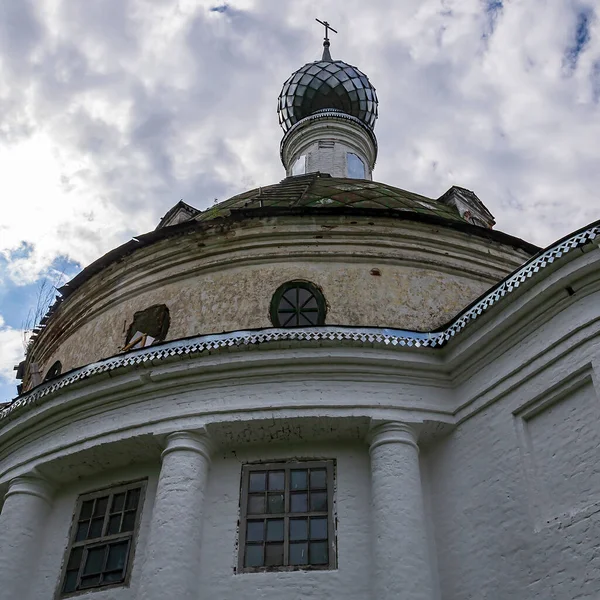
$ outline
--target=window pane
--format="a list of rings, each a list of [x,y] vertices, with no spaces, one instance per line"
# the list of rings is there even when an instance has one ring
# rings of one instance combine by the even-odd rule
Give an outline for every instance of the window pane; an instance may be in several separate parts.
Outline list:
[[[300,543],[296,542],[290,544],[289,561],[290,565],[301,565],[308,564],[308,544],[305,542]]]
[[[127,491],[127,498],[125,506],[125,510],[137,509],[139,503],[140,493],[140,489],[139,488],[135,489]]]
[[[100,574],[81,578],[81,582],[80,587],[82,588],[86,588],[93,587],[98,585],[100,581]]]
[[[266,472],[251,472],[249,476],[249,492],[256,492],[265,491],[266,487],[265,486],[265,478]]]
[[[105,573],[103,577],[103,583],[113,583],[122,581],[124,578],[124,572],[122,571],[116,571],[109,573]]]
[[[296,326],[298,323],[298,318],[296,314],[292,313],[279,311],[278,316],[279,322],[282,327],[291,326]]]
[[[97,518],[92,520],[87,537],[87,539],[91,539],[99,537],[102,535],[102,529],[104,520],[102,516],[101,518]]]
[[[79,547],[72,550],[68,561],[67,568],[68,570],[75,569],[79,569],[83,552],[83,547]]]
[[[307,289],[303,288],[298,288],[298,295],[299,307],[303,307],[312,296],[312,295]]]
[[[284,494],[277,493],[275,494],[268,494],[268,513],[272,514],[283,513],[284,511]]]
[[[108,496],[96,499],[96,502],[93,515],[96,517],[104,516],[108,503]]]
[[[263,545],[247,545],[245,552],[245,561],[244,563],[245,567],[256,567],[263,566]]]
[[[318,309],[318,304],[316,299],[314,296],[310,296],[312,297],[305,303],[303,307],[305,310],[308,309]]]
[[[124,506],[125,500],[125,493],[119,493],[121,494],[116,494],[113,499],[112,508],[112,512],[117,512],[122,511]]]
[[[75,541],[81,541],[85,539],[86,539],[88,529],[89,525],[89,521],[79,522],[77,529],[75,537]]]
[[[246,534],[246,541],[248,542],[263,541],[264,529],[264,521],[248,521],[247,525]]]
[[[74,570],[70,571],[67,571],[63,587],[63,593],[67,593],[75,591],[77,583],[78,570]]]
[[[308,537],[308,519],[291,519],[289,523],[290,532],[289,534],[290,540],[294,541],[299,540],[306,540]]]
[[[129,544],[128,540],[110,545],[105,569],[106,571],[123,570],[125,566]]]
[[[119,529],[121,524],[121,513],[113,515],[109,518],[108,526],[107,528],[106,535],[111,535],[119,533]]]
[[[316,470],[310,470],[310,489],[320,488],[322,489],[326,488],[327,482],[327,473],[325,469],[320,469]]]
[[[265,557],[265,566],[283,566],[283,544],[267,544],[266,548]]]
[[[269,490],[274,491],[283,491],[284,489],[285,471],[273,471],[268,473],[268,484]]]
[[[310,565],[317,565],[328,564],[328,546],[327,542],[311,542],[310,547]]]
[[[350,178],[365,179],[365,166],[363,162],[356,154],[352,153],[347,153],[347,163],[348,177]]]
[[[327,494],[324,492],[312,492],[311,495],[311,499],[310,503],[311,511],[327,511]]]
[[[327,518],[312,518],[310,521],[310,537],[312,540],[317,539],[327,539],[328,535],[327,526]]]
[[[291,490],[302,490],[307,489],[307,470],[291,470]]]
[[[282,301],[280,309],[286,309],[293,308],[297,307],[297,287],[293,287],[284,292],[282,296]]]
[[[310,315],[310,312],[309,314],[301,313],[299,316],[298,321],[298,325],[302,327],[308,326],[317,324],[316,323],[316,315]]]
[[[135,525],[136,511],[131,511],[124,514],[122,523],[121,528],[121,532],[133,531]]]
[[[92,511],[94,502],[93,500],[89,500],[82,503],[81,508],[79,519],[81,520],[85,519],[89,519],[92,515]]]
[[[280,519],[274,520],[272,519],[267,521],[267,541],[282,541],[284,537],[284,520]]]
[[[307,501],[307,493],[295,493],[291,495],[290,502],[290,512],[307,512],[308,508]]]
[[[295,176],[305,174],[306,170],[306,156],[302,154],[295,162],[292,167],[292,176]]]
[[[101,572],[102,570],[106,546],[100,546],[102,547],[91,548],[88,552],[85,564],[83,571],[83,575],[87,575]]]
[[[248,497],[248,514],[263,514],[265,511],[265,498],[263,494],[258,495],[252,495]]]

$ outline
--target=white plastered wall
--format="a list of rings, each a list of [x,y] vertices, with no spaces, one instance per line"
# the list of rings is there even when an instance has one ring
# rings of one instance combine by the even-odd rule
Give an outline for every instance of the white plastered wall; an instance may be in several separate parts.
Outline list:
[[[62,486],[58,486],[54,499],[51,512],[44,531],[40,533],[41,552],[38,566],[24,565],[24,576],[32,578],[28,600],[53,599],[58,588],[70,530],[78,496],[83,494],[140,479],[147,478],[147,484],[144,502],[142,506],[140,525],[136,543],[134,561],[132,566],[130,586],[126,587],[119,587],[80,594],[76,598],[92,598],[96,600],[128,600],[136,598],[136,593],[139,582],[140,572],[156,488],[158,466],[139,466],[107,472]]]
[[[443,600],[481,599],[548,600],[595,599],[600,597],[600,555],[598,551],[600,520],[600,347],[598,340],[598,295],[583,296],[546,323],[534,328],[530,322],[531,333],[469,378],[461,388],[467,398],[475,399],[471,414],[449,436],[424,449],[422,477],[426,477],[436,542],[439,577]]]
[[[200,566],[201,598],[243,598],[247,600],[298,600],[306,598],[340,598],[362,600],[369,597],[370,549],[370,476],[368,450],[365,443],[331,444],[273,445],[229,452],[213,460],[205,507],[202,557]],[[336,459],[335,512],[337,527],[338,569],[310,572],[292,572],[237,574],[233,571],[237,564],[237,545],[241,472],[242,464],[246,462],[293,459]]]

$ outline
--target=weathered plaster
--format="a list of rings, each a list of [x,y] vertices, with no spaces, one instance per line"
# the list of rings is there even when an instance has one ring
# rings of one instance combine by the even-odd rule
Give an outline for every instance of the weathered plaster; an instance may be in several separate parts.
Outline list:
[[[55,360],[61,360],[63,372],[117,353],[124,345],[127,330],[135,313],[155,304],[167,304],[172,318],[167,339],[243,329],[270,327],[269,304],[273,293],[281,283],[293,279],[306,279],[321,287],[328,304],[326,324],[380,326],[418,330],[430,330],[443,324],[497,281],[524,261],[526,254],[488,240],[418,223],[398,223],[389,219],[371,220],[319,219],[248,222],[221,232],[191,234],[142,249],[119,263],[111,265],[86,283],[63,303],[36,341],[28,360],[35,359],[44,373]]]

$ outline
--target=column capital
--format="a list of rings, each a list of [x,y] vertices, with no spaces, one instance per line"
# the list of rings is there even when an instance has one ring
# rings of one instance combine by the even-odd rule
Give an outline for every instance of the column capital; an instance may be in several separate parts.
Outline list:
[[[378,423],[372,424],[367,436],[370,452],[382,445],[387,444],[406,444],[412,446],[418,452],[419,448],[417,443],[418,433],[414,425],[397,421],[390,421],[388,422]]]
[[[187,451],[195,452],[202,455],[206,460],[211,461],[212,445],[208,433],[204,430],[196,430],[194,431],[179,431],[171,433],[166,436],[166,445],[161,455],[162,460],[167,455],[174,452]]]
[[[47,480],[37,473],[28,474],[16,477],[9,482],[9,488],[5,495],[5,500],[13,495],[22,494],[38,497],[51,505],[53,493],[53,487]]]

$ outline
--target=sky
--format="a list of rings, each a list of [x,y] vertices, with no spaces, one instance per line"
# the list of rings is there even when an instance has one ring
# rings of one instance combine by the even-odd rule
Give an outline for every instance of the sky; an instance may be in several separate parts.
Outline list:
[[[374,179],[436,199],[454,184],[473,190],[496,217],[498,229],[543,246],[600,217],[600,5],[594,0],[263,0],[0,0],[0,402],[16,396],[13,366],[24,357],[24,331],[41,296],[54,297],[53,290],[99,256],[138,234],[153,230],[162,215],[181,199],[201,210],[252,187],[278,182],[285,176],[279,157],[280,130],[276,112],[277,96],[284,82],[295,69],[320,57],[323,29],[314,19],[328,20],[339,33],[331,35],[331,55],[362,69],[377,89],[380,117],[375,129],[380,147]]]

